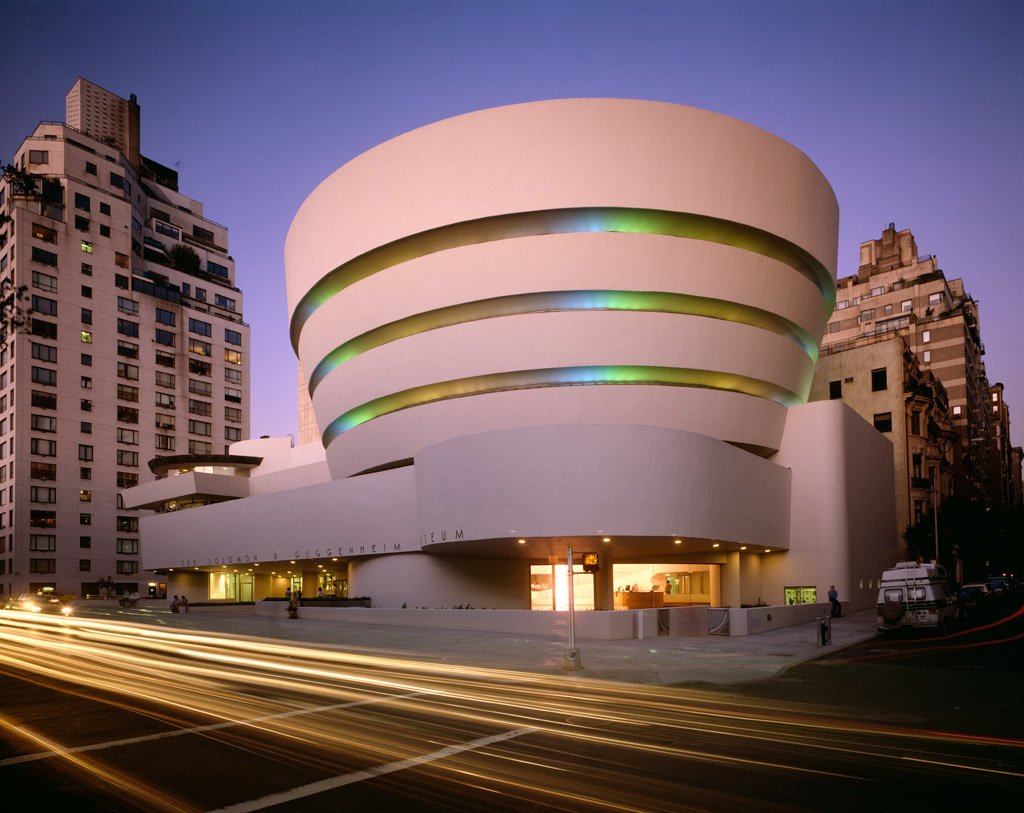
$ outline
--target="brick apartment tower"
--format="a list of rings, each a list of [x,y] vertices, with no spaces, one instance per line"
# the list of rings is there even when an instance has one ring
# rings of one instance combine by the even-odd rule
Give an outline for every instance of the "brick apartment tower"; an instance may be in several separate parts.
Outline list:
[[[909,522],[935,499],[933,488],[940,495],[951,493],[992,506],[1001,504],[1001,484],[1011,475],[1000,470],[1002,456],[996,453],[999,444],[1009,446],[1008,425],[1002,430],[1008,436],[998,439],[996,401],[1002,408],[1001,391],[996,397],[989,385],[984,364],[977,303],[966,290],[962,279],[948,279],[933,256],[919,256],[915,239],[909,228],[898,231],[890,223],[880,238],[861,243],[858,273],[837,281],[837,304],[822,342],[822,357],[811,399],[841,397],[878,426],[879,393],[889,388],[894,409],[905,413],[907,428],[915,410],[919,413],[913,428],[892,436],[898,458],[905,449],[903,468],[908,488],[903,503],[909,506]],[[899,341],[902,352],[889,355],[900,362],[873,368],[880,355],[855,365],[853,355],[877,343]],[[890,384],[881,387],[880,378],[887,374]],[[942,413],[947,407],[951,435]],[[941,384],[941,390],[929,382],[933,378]]]
[[[0,595],[47,589],[78,596],[161,588],[140,570],[139,512],[122,508],[119,491],[155,478],[146,464],[156,456],[206,454],[211,466],[230,444],[249,435],[249,328],[243,321],[243,295],[237,288],[226,228],[205,218],[202,203],[179,193],[177,172],[140,154],[140,109],[133,95],[128,101],[80,78],[67,95],[67,124],[41,122],[19,147],[11,162],[35,179],[34,195],[12,183],[0,186],[0,278],[27,288],[31,312],[24,328],[6,332],[0,352]]]

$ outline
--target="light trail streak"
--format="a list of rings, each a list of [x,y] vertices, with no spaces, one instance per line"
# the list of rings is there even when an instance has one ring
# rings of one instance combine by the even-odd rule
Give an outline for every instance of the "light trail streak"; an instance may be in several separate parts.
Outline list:
[[[433,768],[489,791],[521,789],[522,799],[550,798],[553,804],[601,807],[607,803],[587,784],[567,789],[562,768],[565,753],[601,751],[688,766],[857,782],[896,763],[938,767],[970,776],[991,775],[1017,779],[1024,776],[1015,757],[994,769],[991,749],[1019,752],[1024,742],[848,720],[807,705],[773,703],[662,687],[637,686],[403,659],[255,638],[239,638],[102,620],[39,618],[0,612],[0,665],[49,681],[93,691],[101,702],[158,720],[172,730],[104,742],[57,744],[42,734],[32,734],[44,750],[0,761],[0,769],[57,755],[94,778],[104,777],[103,766],[74,755],[135,746],[190,734],[285,765],[305,765],[330,776],[374,778],[382,765],[395,773],[434,753]],[[466,746],[509,731],[529,731],[529,749],[500,772],[481,773],[476,763],[485,756]],[[617,788],[609,804],[618,809],[653,809],[639,803],[642,782],[608,761],[593,768]],[[486,760],[510,759],[488,746]],[[537,743],[538,737],[559,744],[554,749]]]

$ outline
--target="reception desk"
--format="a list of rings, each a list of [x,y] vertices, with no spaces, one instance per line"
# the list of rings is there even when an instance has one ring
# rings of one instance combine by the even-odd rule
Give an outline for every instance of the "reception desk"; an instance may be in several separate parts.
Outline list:
[[[623,609],[640,609],[659,608],[663,606],[664,602],[664,594],[659,591],[652,591],[648,592],[638,591],[616,591],[614,598],[615,607]]]

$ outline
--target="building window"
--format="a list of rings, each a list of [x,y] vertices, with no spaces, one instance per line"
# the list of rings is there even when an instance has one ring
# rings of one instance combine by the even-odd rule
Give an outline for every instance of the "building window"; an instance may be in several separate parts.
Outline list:
[[[176,384],[175,376],[176,375],[160,371],[156,371],[155,376],[155,385],[161,387],[174,388]]]
[[[886,368],[882,368],[872,370],[871,375],[871,379],[872,391],[883,391],[887,389],[887,372]]]
[[[242,409],[231,407],[224,407],[225,421],[236,423],[241,423],[242,419]]]
[[[232,311],[236,310],[236,301],[220,294],[215,294],[215,304],[219,307]]]
[[[225,401],[236,403],[242,403],[242,394],[240,390],[231,388],[225,388],[225,393],[224,397]]]
[[[56,386],[57,382],[57,374],[55,370],[45,368],[41,368],[33,366],[31,369],[31,378],[32,382],[43,385],[52,386]]]
[[[117,465],[129,467],[138,467],[138,452],[118,449],[116,453]]]
[[[91,548],[91,536],[80,536],[80,548]]]
[[[212,327],[211,323],[189,317],[189,331],[203,336],[212,337]]]
[[[139,434],[137,430],[118,428],[116,431],[117,442],[129,445],[138,445]]]
[[[48,457],[55,457],[57,454],[57,445],[55,440],[50,440],[32,437],[30,440],[30,453],[34,455]]]
[[[45,534],[30,534],[30,551],[47,552],[52,552],[56,550],[56,536]]]
[[[133,386],[124,384],[117,384],[117,399],[133,402],[138,402],[139,398],[139,389]]]
[[[57,278],[51,275],[36,271],[32,271],[32,282],[33,286],[45,291],[55,293],[57,292]]]
[[[115,274],[114,279],[116,288],[127,290],[131,287],[130,286],[128,277],[120,274]]]
[[[91,202],[89,197],[80,193],[75,193],[75,208],[79,210],[89,212],[91,209]]]
[[[100,202],[99,206],[99,210],[101,214],[106,215],[111,215],[111,208],[109,204],[104,202]]]
[[[206,376],[209,377],[212,372],[212,366],[209,362],[205,362],[195,359],[189,359],[189,372],[193,374]]]
[[[210,454],[212,450],[212,444],[208,442],[189,439],[189,454]]]
[[[841,300],[836,302],[835,310],[840,310],[845,309],[849,307],[849,300]]]
[[[862,312],[860,317],[862,322],[866,321],[870,321],[874,319],[875,314],[873,308],[871,309],[866,309]]]
[[[117,560],[116,565],[116,572],[121,575],[132,575],[138,573],[139,564],[137,561],[125,560]]]
[[[80,355],[80,361],[81,365],[86,366],[92,366],[92,356],[89,354],[84,354],[84,353]]]
[[[161,345],[173,347],[175,344],[175,336],[172,332],[160,329],[155,329],[155,342]]]
[[[238,365],[242,365],[242,356],[241,352],[228,349],[224,349],[224,360],[228,363]]]
[[[236,442],[241,440],[241,430],[237,427],[224,427],[224,439],[230,442]]]
[[[241,384],[242,382],[242,374],[240,370],[229,368],[225,368],[224,375],[225,381],[230,383]]]
[[[172,327],[176,325],[175,313],[160,308],[156,308],[156,322]]]
[[[31,357],[44,362],[57,363],[57,348],[52,346],[39,344],[31,342]]]
[[[97,175],[97,164],[87,161],[85,165],[85,173],[93,175]]]
[[[56,417],[50,416],[31,414],[31,429],[35,431],[52,433],[56,431]]]
[[[126,406],[118,405],[117,408],[117,420],[121,422],[134,424],[138,422],[138,409]]]
[[[136,338],[139,336],[139,324],[128,320],[119,318],[117,321],[117,332],[123,335]]]
[[[57,499],[56,488],[50,487],[31,486],[30,491],[30,501],[37,503],[56,503]]]
[[[80,525],[91,525],[91,513],[80,513]]]
[[[87,376],[82,376],[80,379],[80,387],[86,389],[92,389],[92,378]]]
[[[93,461],[94,450],[93,446],[80,444],[78,448],[78,458],[80,461],[89,462]]]
[[[174,354],[171,354],[157,350],[156,352],[155,361],[157,365],[172,368],[176,367]]]
[[[912,310],[912,300],[905,300],[900,302],[900,308],[901,312],[908,312]]]
[[[80,572],[91,572],[91,560],[87,559],[79,559],[79,568]]]
[[[208,357],[212,355],[212,345],[208,342],[193,338],[189,338],[189,351],[196,354]]]
[[[88,467],[80,467],[80,479],[85,480],[92,480],[92,469]]]
[[[81,248],[82,252],[92,254],[93,252],[93,245],[90,241],[81,240]]]
[[[929,305],[935,305],[940,304],[944,302],[944,294],[941,292],[936,292],[929,295],[928,300]]]
[[[212,384],[209,382],[201,381],[193,379],[189,379],[189,384],[188,388],[190,393],[209,397],[212,393]]]
[[[883,315],[887,316],[892,315],[893,311],[893,304],[887,304],[883,306]]]
[[[176,422],[175,416],[161,413],[156,413],[155,418],[155,426],[157,429],[168,430],[175,430]]]
[[[80,321],[84,324],[91,325],[93,320],[92,319],[92,311],[86,308],[82,308],[80,315]]]
[[[923,360],[926,364],[931,362],[931,350],[927,350],[923,352]]]
[[[56,464],[43,463],[32,461],[30,467],[30,478],[45,481],[52,481],[56,480],[57,474],[57,468]]]
[[[43,338],[57,340],[57,324],[48,322],[36,318],[32,318],[31,323],[31,335]]]
[[[80,490],[80,502],[92,502],[92,490]]]
[[[46,409],[56,409],[57,405],[57,399],[56,394],[52,393],[37,391],[32,391],[31,398],[31,406]]]
[[[139,551],[139,540],[130,538],[117,538],[116,543],[116,553],[128,555],[138,555]]]
[[[92,343],[92,331],[80,331],[80,338],[83,343]]]
[[[139,316],[139,303],[133,300],[119,296],[117,299],[117,307],[118,311],[131,316]],[[157,313],[160,314],[160,309],[157,309]]]
[[[116,482],[119,489],[123,489],[132,488],[138,485],[138,476],[136,473],[122,472],[117,472],[117,478]]]
[[[174,451],[175,447],[175,438],[171,436],[157,434],[155,437],[155,448],[164,451]]]
[[[242,336],[240,332],[228,329],[225,329],[225,343],[234,345],[241,346],[242,342]]]
[[[208,402],[191,399],[189,399],[188,406],[188,410],[190,414],[205,416],[212,416],[212,404]]]
[[[80,422],[80,432],[84,434],[92,434],[92,426],[91,422],[84,422]]]
[[[74,223],[76,230],[88,233],[91,225],[89,219],[81,216],[76,215]]]
[[[36,510],[30,510],[30,527],[43,528],[56,528],[56,512],[52,511]]]
[[[189,420],[188,425],[188,430],[190,433],[205,436],[210,436],[212,433],[212,426],[209,422],[194,420]]]
[[[133,516],[117,516],[116,526],[118,531],[123,532],[129,532],[138,533],[138,518]]]
[[[128,358],[137,359],[139,356],[139,345],[123,340],[117,340],[117,354],[123,357]]]
[[[930,330],[925,330],[922,334],[922,343],[929,343],[931,340]]]
[[[873,420],[874,426],[879,432],[887,433],[892,431],[892,417],[890,412],[875,414]]]
[[[55,318],[58,314],[57,309],[57,301],[52,299],[36,295],[32,295],[31,300],[31,309],[36,314],[54,316]]]
[[[911,433],[915,435],[921,435],[921,413],[915,410],[911,412]]]
[[[56,253],[49,252],[35,246],[32,246],[31,257],[33,262],[57,268],[58,260]]]
[[[127,269],[129,266],[129,260],[128,255],[119,252],[115,252],[115,264],[119,267]]]
[[[175,395],[170,393],[158,392],[155,395],[155,403],[157,407],[175,409]]]
[[[92,276],[92,272],[93,272],[91,264],[85,263],[81,263],[81,274],[88,276]]]
[[[51,558],[46,559],[42,558],[30,558],[29,573],[56,573],[55,559]]]
[[[139,380],[139,366],[128,364],[124,362],[117,362],[117,377],[129,380]]]

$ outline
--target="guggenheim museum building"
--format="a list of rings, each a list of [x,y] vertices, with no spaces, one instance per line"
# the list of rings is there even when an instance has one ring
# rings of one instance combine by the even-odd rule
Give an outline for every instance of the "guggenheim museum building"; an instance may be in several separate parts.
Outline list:
[[[606,611],[639,607],[777,605],[822,601],[832,583],[855,609],[874,605],[878,577],[896,554],[891,442],[839,401],[807,402],[821,335],[834,303],[839,208],[828,181],[804,153],[763,130],[723,115],[675,104],[623,99],[565,99],[487,109],[437,122],[389,140],[338,168],[307,197],[291,225],[285,248],[291,339],[305,375],[321,442],[295,447],[287,437],[234,443],[228,455],[156,458],[150,465],[160,478],[124,492],[126,505],[156,509],[141,522],[143,565],[173,592],[199,599],[259,600],[293,591],[370,598],[374,607],[554,610],[565,606],[566,549],[576,550],[575,607]]]

